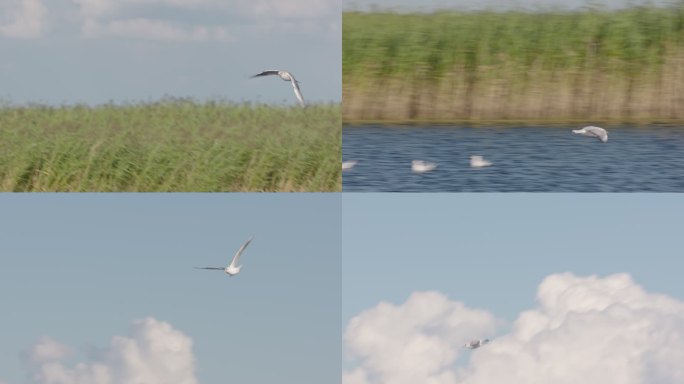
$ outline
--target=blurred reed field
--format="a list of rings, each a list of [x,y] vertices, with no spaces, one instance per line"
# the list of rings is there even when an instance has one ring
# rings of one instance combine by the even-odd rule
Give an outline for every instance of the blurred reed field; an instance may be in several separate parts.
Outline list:
[[[569,123],[574,122],[684,122],[684,0],[668,8],[640,7],[618,10],[587,9],[582,11],[506,12],[479,11],[473,12],[446,11],[429,14],[415,14],[345,12],[343,16],[343,116],[344,122],[367,121],[431,121],[492,122],[501,121]]]
[[[167,100],[161,102],[120,106],[108,105],[94,107],[78,106],[52,107],[42,106],[0,107],[0,190],[7,191],[341,191],[341,117],[339,104],[312,105],[307,108],[236,104],[216,102],[199,103],[186,100]]]

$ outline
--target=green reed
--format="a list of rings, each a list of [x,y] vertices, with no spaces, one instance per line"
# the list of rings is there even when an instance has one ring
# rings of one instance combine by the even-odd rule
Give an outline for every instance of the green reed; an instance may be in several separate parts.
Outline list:
[[[6,191],[341,191],[340,157],[341,153],[341,120],[339,104],[314,105],[304,108],[238,104],[215,102],[199,103],[186,100],[169,100],[155,103],[131,105],[75,106],[56,107],[36,106],[0,108],[0,189]]]
[[[447,11],[430,14],[365,13],[347,12],[343,18],[343,71],[346,81],[358,78],[384,76],[405,76],[438,79],[456,67],[473,70],[479,66],[495,66],[504,63],[526,69],[534,64],[544,68],[567,69],[581,69],[589,59],[608,70],[629,73],[662,63],[669,47],[681,48],[684,41],[684,5],[668,8],[641,7],[615,11],[592,9],[575,12],[457,12]]]

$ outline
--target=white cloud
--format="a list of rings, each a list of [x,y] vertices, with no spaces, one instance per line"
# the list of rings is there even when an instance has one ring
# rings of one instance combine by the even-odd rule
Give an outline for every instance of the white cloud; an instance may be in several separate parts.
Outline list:
[[[33,349],[31,355],[33,381],[38,383],[53,384],[126,384],[130,383],[163,384],[169,383],[184,384],[197,384],[198,382],[194,374],[194,358],[192,354],[192,340],[169,324],[152,318],[148,318],[133,322],[130,337],[114,336],[109,347],[102,351],[94,361],[86,363],[78,363],[72,367],[65,366],[62,362],[70,349],[48,338],[43,339]]]
[[[59,360],[63,359],[70,355],[72,351],[69,347],[64,345],[49,337],[43,337],[32,349],[30,353],[30,360],[34,363],[41,363]]]
[[[117,20],[104,23],[100,23],[94,20],[90,20],[84,24],[83,30],[85,37],[97,37],[106,36],[132,38],[140,38],[152,40],[185,41],[203,41],[211,39],[221,41],[230,41],[233,39],[229,32],[223,27],[214,27],[198,26],[190,29],[177,26],[165,21],[142,18],[137,19]]]
[[[310,18],[323,16],[332,13],[340,14],[341,4],[339,0],[235,0],[231,1],[217,0],[73,0],[80,8],[82,15],[91,18],[110,17],[123,10],[144,6],[155,6],[193,10],[217,10],[258,17],[303,18]]]
[[[254,17],[260,18],[264,17],[297,19],[316,18],[327,16],[334,14],[340,15],[341,9],[341,3],[337,0],[238,0],[239,7],[241,11]]]
[[[454,383],[454,374],[450,368],[461,353],[461,345],[472,338],[490,334],[495,329],[496,321],[492,315],[480,310],[466,308],[462,303],[451,301],[442,294],[435,292],[420,292],[412,294],[405,303],[397,306],[389,303],[380,303],[374,308],[363,312],[351,320],[345,333],[344,339],[346,347],[351,356],[361,361],[357,370],[345,374],[343,380],[344,384],[378,383],[407,384],[424,383],[428,384],[447,383]]]
[[[110,0],[73,0],[74,2],[79,8],[82,16],[87,20],[104,16],[108,14],[114,13],[118,8],[117,6],[117,2]],[[118,4],[121,5],[121,1]]]
[[[684,303],[666,296],[648,293],[632,281],[629,275],[619,274],[606,277],[577,277],[571,274],[559,274],[547,277],[539,286],[538,293],[539,308],[521,313],[512,333],[500,339],[489,348],[474,356],[462,382],[471,384],[491,382],[502,379],[511,384],[535,381],[554,383],[579,383],[589,384],[611,382],[630,383],[684,383],[684,310]]]
[[[236,33],[229,33],[227,26],[198,24],[185,27],[180,27],[167,20],[157,20],[145,18],[137,18],[119,19],[125,10],[127,14],[134,13],[136,8],[147,7],[164,7],[177,10],[181,12],[202,11],[223,14],[228,19],[243,18],[246,22],[248,31],[242,30],[243,34],[259,30],[266,34],[279,31],[326,32],[331,18],[339,25],[341,5],[339,0],[235,0],[227,2],[222,0],[71,0],[78,6],[81,17],[83,35],[87,37],[115,36],[133,38],[161,39],[176,41],[198,41],[205,40],[234,41]]]
[[[16,38],[36,38],[40,36],[44,28],[48,14],[48,10],[41,0],[3,0],[0,4],[0,36]]]
[[[684,383],[684,306],[683,302],[664,295],[649,293],[633,282],[629,275],[619,274],[604,277],[578,277],[567,273],[548,276],[538,287],[538,307],[520,314],[511,332],[497,338],[487,346],[473,352],[469,365],[459,368],[444,364],[427,377],[421,362],[427,360],[444,361],[446,346],[420,352],[407,349],[410,356],[401,356],[401,360],[405,362],[415,359],[419,366],[385,367],[386,372],[380,372],[375,365],[367,362],[398,354],[395,349],[400,345],[409,346],[412,338],[395,330],[403,328],[400,313],[382,313],[373,308],[376,318],[373,322],[385,324],[388,329],[379,330],[381,335],[394,335],[401,338],[390,345],[381,338],[360,345],[353,340],[344,341],[356,345],[355,356],[363,359],[356,369],[346,373],[343,382],[347,384],[362,384],[397,382],[385,379],[396,374],[407,376],[421,373],[425,379],[416,382],[479,384],[502,382],[513,384],[534,382],[558,384],[572,383],[595,384],[610,382],[629,384],[665,384]],[[434,319],[426,318],[412,326],[419,329],[435,325]],[[442,331],[435,333],[437,339],[452,340],[455,329],[452,334]],[[432,311],[431,299],[417,298]],[[463,307],[464,314],[471,310]]]

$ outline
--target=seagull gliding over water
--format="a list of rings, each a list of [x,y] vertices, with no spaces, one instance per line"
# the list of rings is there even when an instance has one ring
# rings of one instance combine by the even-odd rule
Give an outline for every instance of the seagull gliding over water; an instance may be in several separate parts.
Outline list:
[[[578,134],[591,137],[594,137],[603,142],[607,142],[608,138],[607,131],[602,128],[594,126],[587,126],[581,129],[575,130],[571,132]]]
[[[279,76],[282,80],[286,81],[290,81],[293,87],[295,95],[297,98],[301,106],[304,106],[304,100],[299,87],[299,83],[292,74],[286,71],[274,70],[266,70],[262,72],[251,77],[252,78],[271,75],[275,75]]]
[[[220,270],[222,270],[230,276],[233,276],[239,273],[242,265],[237,265],[241,256],[243,252],[253,239],[253,235],[243,244],[235,254],[230,264],[226,267],[194,267],[197,269]]]

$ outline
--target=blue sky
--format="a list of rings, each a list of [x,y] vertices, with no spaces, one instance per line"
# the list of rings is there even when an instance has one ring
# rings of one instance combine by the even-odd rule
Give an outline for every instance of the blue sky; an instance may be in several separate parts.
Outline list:
[[[403,302],[414,291],[435,290],[475,308],[482,308],[512,322],[520,311],[533,306],[537,287],[546,276],[553,273],[570,272],[580,275],[628,273],[646,289],[684,299],[684,289],[680,277],[684,264],[681,254],[684,244],[681,231],[684,214],[684,196],[673,194],[352,194],[343,194],[343,325],[361,311],[385,300],[395,303]]]
[[[198,383],[224,382],[227,373],[233,382],[314,384],[338,380],[340,373],[340,194],[2,194],[0,198],[3,267],[0,271],[0,297],[3,329],[0,350],[0,382],[12,384],[29,383],[25,378],[30,369],[22,359],[44,335],[75,351],[61,362],[66,368],[81,363],[91,364],[93,351],[108,349],[113,336],[128,336],[133,321],[150,317],[167,324],[191,339]],[[193,266],[224,266],[243,242],[253,234],[255,238],[242,257],[243,268],[240,274],[232,278],[219,271],[194,270]]]
[[[437,9],[470,9],[468,10],[483,9],[523,8],[532,9],[536,9],[553,7],[554,8],[577,9],[590,4],[599,4],[609,8],[618,8],[630,5],[651,4],[660,5],[672,3],[672,0],[349,0],[345,0],[344,5],[345,10],[353,9],[368,10],[375,8],[401,10],[410,10],[431,11]]]
[[[56,105],[80,103],[97,104],[109,102],[122,103],[157,100],[163,97],[192,97],[200,100],[213,99],[289,104],[296,102],[290,85],[276,78],[252,79],[248,77],[265,69],[281,69],[290,71],[300,80],[303,94],[308,102],[341,101],[341,2],[337,0],[57,0],[5,0],[0,3],[0,52],[4,53],[0,67],[0,100],[14,104],[43,103]]]

